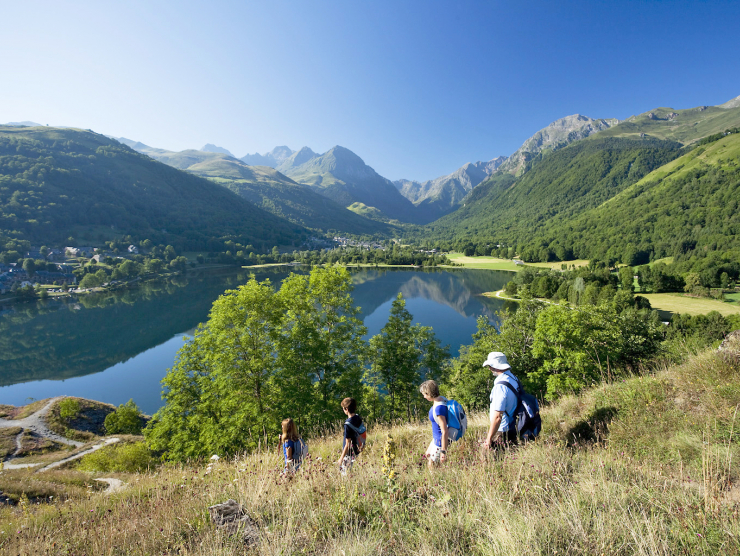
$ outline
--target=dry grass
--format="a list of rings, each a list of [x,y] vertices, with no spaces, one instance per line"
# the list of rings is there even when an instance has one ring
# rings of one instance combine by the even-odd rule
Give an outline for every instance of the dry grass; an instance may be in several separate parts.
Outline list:
[[[481,459],[476,443],[487,426],[486,415],[475,415],[465,439],[450,450],[450,461],[442,468],[430,472],[420,459],[430,437],[428,423],[372,429],[367,447],[348,477],[341,477],[334,465],[340,445],[337,437],[311,440],[311,456],[294,478],[282,476],[281,455],[276,451],[256,453],[218,462],[208,474],[204,464],[166,465],[151,473],[116,475],[129,485],[121,492],[106,497],[80,485],[80,476],[69,478],[71,502],[0,508],[0,552],[10,554],[168,554],[207,555],[248,553],[238,543],[223,536],[208,521],[207,506],[233,498],[241,502],[263,531],[262,543],[249,554],[275,555],[279,554],[508,555],[514,553],[540,554],[613,555],[740,554],[740,505],[736,488],[738,447],[733,410],[740,402],[740,365],[736,359],[704,352],[684,365],[595,388],[582,396],[568,398],[544,412],[545,428],[541,440],[494,459]],[[390,485],[383,475],[381,456],[388,431],[398,443],[397,479]],[[13,476],[28,482],[36,479],[31,473]],[[6,489],[8,475],[0,474],[0,489]]]
[[[740,314],[740,305],[733,303],[727,303],[717,300],[705,298],[688,297],[682,294],[672,293],[660,293],[656,294],[640,294],[649,300],[652,308],[674,313],[694,315],[699,315],[706,314],[712,311],[716,311],[725,316]]]
[[[16,448],[16,436],[21,433],[23,429],[20,427],[12,427],[10,428],[0,428],[0,461],[4,460],[7,457],[15,452]]]
[[[24,406],[18,406],[4,405],[0,406],[0,417],[7,419],[17,420],[26,418],[42,408],[48,403],[49,399],[38,400]]]

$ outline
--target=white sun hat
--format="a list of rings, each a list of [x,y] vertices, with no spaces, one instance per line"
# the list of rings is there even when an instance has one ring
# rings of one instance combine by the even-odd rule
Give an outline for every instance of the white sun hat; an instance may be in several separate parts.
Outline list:
[[[492,367],[495,369],[503,371],[511,369],[506,357],[502,352],[490,352],[486,360],[482,366],[485,367]]]

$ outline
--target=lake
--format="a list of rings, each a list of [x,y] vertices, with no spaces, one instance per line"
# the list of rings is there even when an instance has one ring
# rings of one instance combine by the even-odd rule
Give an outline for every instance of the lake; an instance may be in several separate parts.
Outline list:
[[[227,269],[189,272],[184,275],[151,281],[131,289],[0,307],[0,404],[24,405],[32,400],[62,395],[83,397],[118,405],[132,398],[144,412],[152,414],[162,405],[160,381],[172,365],[185,336],[206,320],[213,301],[226,290],[247,282],[253,272],[259,281],[268,278],[277,285],[291,272],[306,273],[298,268],[273,267],[257,269]],[[378,333],[387,321],[393,299],[401,292],[406,300],[406,308],[414,317],[414,322],[431,327],[443,344],[449,344],[452,357],[458,354],[460,345],[471,343],[479,315],[492,320],[507,301],[480,296],[483,292],[500,290],[512,276],[510,272],[466,269],[427,270],[362,268],[351,270],[354,285],[353,298],[362,311],[360,315],[368,329],[368,337]]]

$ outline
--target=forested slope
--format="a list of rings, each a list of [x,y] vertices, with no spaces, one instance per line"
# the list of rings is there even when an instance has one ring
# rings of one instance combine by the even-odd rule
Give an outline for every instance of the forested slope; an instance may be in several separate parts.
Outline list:
[[[109,235],[129,235],[135,239],[148,239],[190,249],[218,248],[225,237],[256,245],[297,244],[306,230],[259,209],[232,192],[205,179],[171,168],[102,135],[87,131],[73,129],[0,127],[0,236],[46,243],[62,243],[84,229],[104,228]]]
[[[572,245],[576,257],[591,258],[608,256],[621,260],[626,252],[633,249],[656,258],[684,253],[692,250],[715,251],[740,250],[740,214],[737,209],[740,198],[740,134],[735,133],[699,147],[652,172],[608,201],[561,225],[551,224],[528,244],[535,248],[554,243]]]
[[[335,201],[314,191],[308,186],[299,184],[276,170],[266,166],[250,166],[232,157],[211,153],[203,153],[213,156],[186,167],[189,172],[205,177],[227,188],[272,214],[309,228],[355,234],[385,234],[395,228],[387,224],[368,219],[349,210]]]
[[[647,139],[595,138],[578,142],[532,162],[531,169],[517,180],[509,174],[497,173],[473,190],[461,209],[429,225],[435,236],[474,237],[493,238],[511,243],[527,242],[546,222],[565,220],[597,206],[680,154],[679,143]]]

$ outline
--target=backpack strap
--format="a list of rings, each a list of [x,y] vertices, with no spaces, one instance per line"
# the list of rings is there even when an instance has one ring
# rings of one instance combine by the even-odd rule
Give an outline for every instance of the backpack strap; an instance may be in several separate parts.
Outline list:
[[[349,419],[347,419],[344,424],[347,426],[354,432],[359,436],[360,434],[359,428],[351,424]]]
[[[517,399],[517,403],[514,409],[514,413],[515,413],[519,404],[521,400],[521,385],[519,385],[519,388],[515,388],[507,381],[502,381],[498,384],[503,384],[508,388],[516,395]],[[514,415],[513,414],[508,418],[513,419]],[[517,381],[518,383],[518,378]]]

